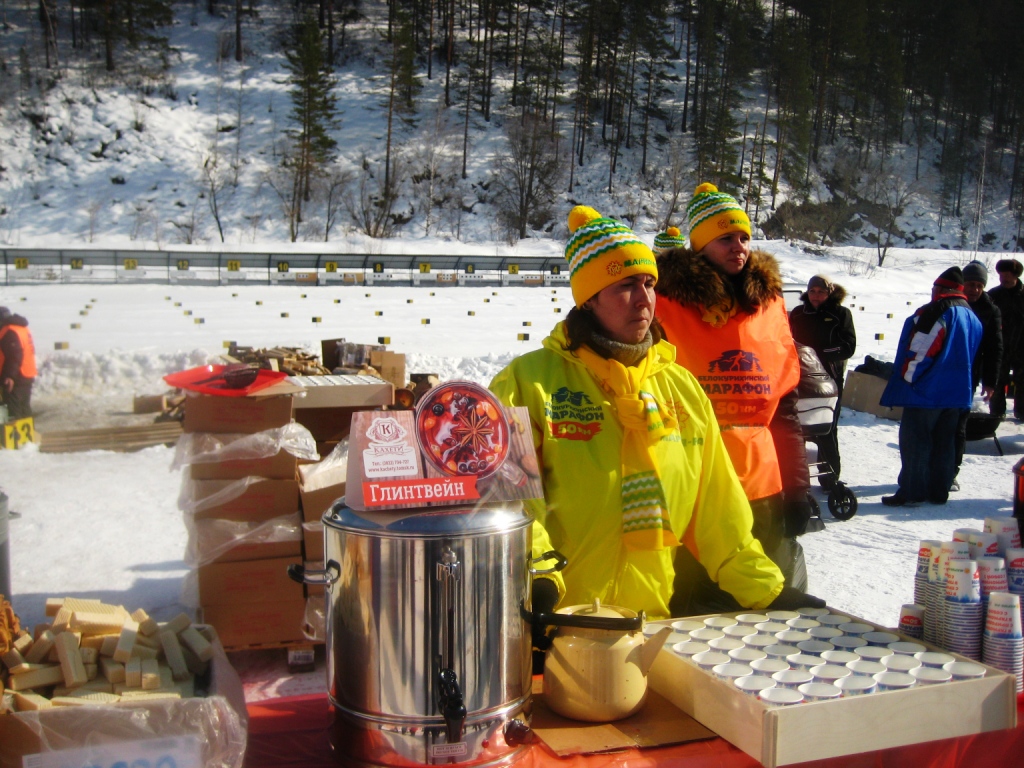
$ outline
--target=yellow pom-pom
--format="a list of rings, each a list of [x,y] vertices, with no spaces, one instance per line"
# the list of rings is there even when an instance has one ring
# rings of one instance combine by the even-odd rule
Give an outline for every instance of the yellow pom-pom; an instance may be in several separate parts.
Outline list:
[[[711,192],[719,192],[718,188],[713,184],[709,183],[702,183],[695,189],[694,196],[702,193]]]
[[[594,209],[588,206],[578,205],[571,210],[568,216],[568,226],[570,233],[574,233],[580,227],[596,219],[601,218],[601,215]]]
[[[681,234],[679,228],[673,226],[669,226],[665,233],[671,237],[677,237]]]

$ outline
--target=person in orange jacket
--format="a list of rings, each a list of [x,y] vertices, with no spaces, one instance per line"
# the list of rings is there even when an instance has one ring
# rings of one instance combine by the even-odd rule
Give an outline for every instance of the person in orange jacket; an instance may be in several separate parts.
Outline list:
[[[751,248],[750,220],[735,198],[706,183],[698,186],[687,208],[690,247],[681,246],[678,231],[673,228],[655,238],[660,278],[656,286],[658,315],[669,341],[677,346],[677,362],[695,375],[713,404],[726,447],[754,512],[754,534],[785,576],[787,586],[806,591],[807,577],[802,548],[795,538],[805,532],[812,512],[808,497],[810,482],[803,436],[797,412],[800,365],[783,298],[781,273],[773,255]],[[698,572],[702,567],[679,548],[676,571],[687,576],[685,581],[678,579],[672,615],[710,613],[733,609],[732,600]],[[687,588],[686,583],[699,583],[698,588]]]
[[[11,312],[7,307],[0,307],[0,401],[7,406],[9,421],[31,417],[31,389],[37,374],[34,344],[25,318]]]

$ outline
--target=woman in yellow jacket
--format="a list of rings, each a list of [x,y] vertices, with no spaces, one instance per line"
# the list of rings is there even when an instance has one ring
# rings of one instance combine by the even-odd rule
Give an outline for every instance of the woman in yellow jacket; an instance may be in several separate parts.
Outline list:
[[[673,555],[683,542],[712,576],[742,606],[757,608],[823,604],[821,600],[783,588],[782,576],[751,534],[751,511],[723,445],[711,404],[692,375],[674,364],[675,349],[665,341],[654,317],[657,270],[651,250],[626,226],[579,205],[569,215],[570,236],[566,251],[575,306],[537,350],[517,358],[491,382],[491,390],[506,404],[528,408],[546,496],[534,509],[533,549],[535,556],[554,548],[566,556],[569,565],[557,576],[535,579],[534,611],[549,612],[559,600],[566,605],[600,601],[647,613],[650,618],[667,618],[674,577]]]
[[[807,582],[802,550],[795,537],[804,532],[811,512],[807,498],[809,479],[804,443],[796,408],[800,366],[782,294],[782,280],[776,259],[766,252],[751,249],[750,220],[736,200],[710,184],[700,184],[687,208],[690,248],[685,247],[677,229],[655,237],[659,250],[658,315],[668,339],[678,346],[677,362],[693,373],[711,401],[728,451],[754,514],[754,534],[785,575],[787,585],[804,590]],[[681,615],[734,608],[729,597],[709,584],[699,565],[684,554],[677,561],[677,570],[688,575],[677,589],[672,608]]]

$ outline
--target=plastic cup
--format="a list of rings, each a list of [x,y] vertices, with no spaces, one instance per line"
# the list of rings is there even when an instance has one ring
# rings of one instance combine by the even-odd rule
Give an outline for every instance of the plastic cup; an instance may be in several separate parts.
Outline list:
[[[738,614],[736,617],[737,622],[742,625],[748,625],[752,626],[769,620],[767,616],[763,614],[754,613]]]
[[[704,628],[704,623],[694,620],[684,619],[671,622],[672,629],[679,632],[684,632],[688,633],[700,629]],[[646,631],[646,625],[645,628],[645,635]]]
[[[915,654],[914,657],[921,661],[922,665],[928,667],[943,668],[946,664],[956,662],[955,657],[946,653],[931,651],[926,651]]]
[[[837,649],[854,651],[859,647],[863,647],[868,645],[867,641],[859,636],[842,635],[829,640]]]
[[[793,645],[782,644],[776,642],[776,644],[766,646],[761,649],[770,657],[785,659],[790,655],[798,653],[798,649]]]
[[[724,636],[706,641],[710,648],[718,651],[727,652],[745,647],[742,639]]]
[[[1001,557],[982,557],[977,560],[982,597],[986,600],[988,595],[994,592],[1004,592],[1009,591],[1009,579],[1005,559]]]
[[[812,639],[810,635],[803,631],[791,629],[774,633],[776,638],[780,643],[795,645],[801,642]]]
[[[741,639],[749,635],[758,634],[756,629],[750,625],[738,624],[724,627],[721,630],[726,636]]]
[[[952,673],[944,669],[921,666],[909,671],[910,674],[914,676],[919,685],[927,685],[943,683],[952,680]]]
[[[797,689],[804,697],[806,701],[823,701],[836,699],[841,697],[842,693],[841,689],[835,685],[829,683],[817,682],[801,684]]]
[[[770,676],[776,672],[782,671],[790,669],[788,663],[784,660],[765,657],[766,658],[756,659],[748,662],[752,669],[757,673]]]
[[[882,646],[888,646],[890,643],[899,641],[899,635],[890,632],[876,631],[863,633],[860,637],[867,641],[869,645]]]
[[[881,658],[880,662],[885,666],[888,671],[908,672],[919,667],[923,666],[920,660],[908,655],[894,654]]]
[[[761,690],[758,695],[758,699],[768,706],[775,707],[780,707],[793,705],[802,703],[804,699],[803,695],[797,689],[785,688],[776,686],[776,687]]]
[[[856,636],[860,636],[876,630],[873,626],[864,623],[856,622],[848,622],[840,625],[838,627],[844,634]]]
[[[831,613],[821,615],[815,618],[821,626],[833,626],[839,628],[844,624],[851,621],[850,617],[844,615]]]
[[[832,664],[840,664],[844,665],[852,661],[860,660],[860,657],[850,651],[833,649],[825,651],[821,654],[822,661]]]
[[[701,628],[690,631],[689,636],[691,639],[703,642],[708,642],[711,640],[724,637],[724,633],[720,630],[706,627]]]
[[[976,532],[968,538],[970,553],[972,559],[978,560],[984,557],[993,557],[998,555],[998,538],[996,534],[987,532]]]
[[[806,630],[812,639],[831,641],[832,638],[838,637],[843,635],[842,631],[836,627],[824,626],[817,626]]]
[[[772,636],[756,633],[754,634],[745,636],[741,638],[744,644],[748,647],[760,649],[762,650],[769,646],[777,644],[777,640]]]
[[[832,643],[822,640],[811,639],[797,643],[797,648],[803,653],[818,656],[827,651],[834,650],[835,646]]]
[[[829,614],[829,609],[822,607],[814,607],[808,606],[806,607],[802,607],[797,609],[798,614],[802,617],[816,619],[820,616]]]
[[[877,684],[873,677],[853,675],[839,679],[834,683],[842,692],[842,697],[846,697],[869,694],[875,692]]]
[[[817,682],[825,682],[835,684],[835,681],[852,675],[852,670],[843,665],[831,664],[822,664],[809,670]]]
[[[928,571],[933,557],[937,557],[941,544],[941,540],[920,540],[919,545],[918,558],[916,574],[924,578],[928,578]]]
[[[801,615],[795,611],[783,610],[775,610],[773,611],[766,611],[766,614],[770,621],[774,621],[785,622],[791,619],[797,618]]]
[[[692,658],[695,654],[705,652],[711,649],[707,644],[692,640],[674,644],[671,648],[676,653],[687,658]]]
[[[800,669],[809,670],[813,667],[822,664],[820,657],[802,653],[795,653],[786,657],[786,660],[793,669]]]
[[[703,622],[705,626],[715,629],[723,629],[724,627],[736,625],[737,621],[735,618],[724,616],[711,616],[704,619]]]
[[[1007,592],[993,592],[989,597],[985,620],[985,630],[993,634],[1006,637],[1020,637],[1022,632],[1020,596]]]
[[[776,687],[776,682],[772,678],[764,675],[751,674],[746,676],[740,677],[733,680],[734,685],[740,690],[753,695],[758,695],[761,691]]]
[[[896,655],[907,655],[912,656],[918,653],[927,651],[927,647],[918,643],[907,641],[898,641],[889,644],[887,647],[893,651]]]
[[[980,530],[973,528],[966,527],[964,528],[958,528],[953,531],[952,539],[955,541],[965,542],[970,543],[970,536],[973,534],[981,533]]]
[[[971,574],[957,571],[947,573],[945,596],[945,600],[961,603],[981,602],[981,586],[980,579],[973,577]],[[965,563],[974,563],[974,561],[961,561]]]
[[[1017,519],[1013,517],[989,517],[984,520],[984,531],[996,534],[999,554],[1005,555],[1006,550],[1021,547],[1020,533]]]
[[[879,691],[904,690],[914,687],[916,685],[917,679],[912,675],[906,672],[886,671],[873,675]]]
[[[885,666],[881,662],[862,659],[858,659],[860,660],[848,662],[846,666],[852,671],[854,675],[872,677],[876,674],[887,671]]]
[[[977,679],[985,677],[986,673],[986,669],[982,665],[963,661],[952,661],[942,666],[942,669],[950,673],[954,681]]]
[[[799,686],[813,681],[813,676],[807,669],[789,669],[773,673],[771,676],[776,682],[778,686],[795,689]]]
[[[914,603],[909,603],[901,606],[899,621],[900,628],[905,627],[915,629],[923,629],[925,612],[926,608],[922,605]]]
[[[767,655],[762,651],[756,649],[744,647],[742,647],[727,651],[730,658],[738,662],[750,665],[753,661],[766,659]]]
[[[790,628],[798,630],[805,631],[815,627],[819,627],[820,623],[814,619],[802,617],[794,619],[790,619],[786,623]]]
[[[749,665],[730,661],[730,662],[719,664],[712,667],[712,673],[718,677],[727,680],[732,680],[741,677],[753,674],[753,670]]]
[[[893,651],[887,647],[867,645],[857,648],[852,651],[863,659],[874,661],[880,661],[885,657],[891,655],[895,655]]]
[[[727,654],[719,651],[710,650],[699,653],[697,653],[690,657],[694,663],[703,669],[711,671],[713,667],[721,664],[725,664],[731,661]]]
[[[777,632],[791,629],[783,622],[779,622],[768,620],[754,625],[758,632],[774,636]]]

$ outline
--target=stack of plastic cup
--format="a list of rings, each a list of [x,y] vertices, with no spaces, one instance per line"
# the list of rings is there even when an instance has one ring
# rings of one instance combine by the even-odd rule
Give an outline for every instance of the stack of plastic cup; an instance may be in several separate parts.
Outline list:
[[[950,560],[947,565],[947,586],[943,609],[943,623],[942,646],[949,650],[976,660],[981,658],[981,636],[984,619],[979,572],[976,561],[970,560]]]
[[[1003,557],[985,556],[977,560],[981,584],[982,605],[987,605],[988,595],[994,592],[1009,592],[1009,585],[1005,561]]]
[[[923,604],[912,603],[914,604],[904,604],[901,609],[898,626],[899,632],[906,636],[916,639],[923,639],[924,625],[926,609]]]
[[[1005,553],[1004,558],[1006,566],[1008,589],[1010,593],[1022,596],[1022,617],[1024,617],[1024,548],[1008,548]]]
[[[952,539],[955,541],[970,542],[971,535],[982,532],[974,528],[958,528],[953,531]]]
[[[998,547],[998,538],[996,534],[987,532],[975,532],[969,536],[968,541],[970,548],[971,559],[978,560],[983,557],[995,557],[1000,555]]]
[[[945,619],[944,615],[948,565],[950,560],[967,560],[969,556],[969,546],[968,542],[946,541],[941,543],[939,557],[930,564],[929,575],[929,590],[926,606],[924,640],[941,645],[944,641],[944,629]]]
[[[922,606],[926,604],[929,566],[933,556],[937,557],[941,544],[940,540],[920,540],[917,563],[914,580],[914,602]]]
[[[1024,691],[1024,642],[1020,611],[1020,596],[1006,592],[995,592],[990,596],[983,638],[983,662],[1016,676],[1016,692]]]
[[[984,531],[996,534],[998,543],[998,554],[1004,557],[1007,549],[1022,547],[1018,522],[1015,517],[990,517],[984,519]]]

